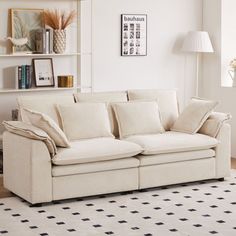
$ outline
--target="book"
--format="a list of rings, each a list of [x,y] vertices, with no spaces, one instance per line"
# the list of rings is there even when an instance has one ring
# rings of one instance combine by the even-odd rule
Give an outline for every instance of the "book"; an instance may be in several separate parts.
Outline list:
[[[22,70],[21,66],[16,66],[16,70],[15,85],[16,90],[17,89],[21,89],[21,76]]]
[[[22,68],[21,73],[21,89],[26,89],[26,69],[25,65],[22,65],[21,68]]]
[[[50,36],[50,31],[47,29],[45,29],[45,52],[43,53],[48,54],[50,53],[49,45],[50,46],[49,44]]]
[[[53,52],[53,30],[51,29],[46,29],[49,33],[49,53],[52,54]]]
[[[26,75],[25,73],[26,77],[26,87],[25,85],[26,89],[32,88],[31,87],[31,66],[30,65],[26,65],[25,67],[26,71],[25,70]]]

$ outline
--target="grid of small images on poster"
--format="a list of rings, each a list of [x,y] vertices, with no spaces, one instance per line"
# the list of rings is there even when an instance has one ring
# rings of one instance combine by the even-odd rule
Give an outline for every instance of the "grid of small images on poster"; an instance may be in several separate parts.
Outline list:
[[[121,17],[121,55],[124,56],[146,56],[147,54],[147,15],[143,14],[134,15],[132,14],[122,14]]]

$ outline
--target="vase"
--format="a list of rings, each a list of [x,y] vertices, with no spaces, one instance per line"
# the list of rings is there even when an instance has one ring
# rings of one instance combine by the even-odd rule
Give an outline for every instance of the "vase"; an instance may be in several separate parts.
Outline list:
[[[232,70],[230,70],[228,71],[230,76],[232,80],[232,87],[236,87],[236,69]]]
[[[54,53],[59,54],[61,54],[65,52],[66,46],[66,30],[54,30],[53,37],[53,49]]]

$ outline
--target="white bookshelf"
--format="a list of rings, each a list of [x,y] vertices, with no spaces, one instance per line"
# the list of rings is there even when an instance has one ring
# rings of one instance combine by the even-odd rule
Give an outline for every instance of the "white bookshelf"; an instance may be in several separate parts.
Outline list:
[[[16,109],[17,107],[16,100],[17,96],[22,95],[46,94],[51,95],[55,93],[66,94],[71,94],[84,91],[88,92],[93,90],[91,68],[92,70],[92,39],[92,0],[17,0],[0,0],[0,19],[1,23],[0,32],[0,111],[0,123],[4,120],[11,120],[11,110]],[[10,49],[10,44],[3,41],[4,38],[10,36],[10,29],[11,25],[9,19],[9,9],[12,8],[45,9],[59,9],[67,11],[76,10],[77,14],[77,18],[74,23],[67,28],[67,45],[65,53],[61,54],[25,54],[20,53],[12,54]],[[32,64],[32,58],[52,58],[53,60],[55,87],[35,87],[28,89],[16,89],[15,68],[20,65]],[[74,86],[71,88],[57,88],[57,75],[73,75],[74,79]],[[0,136],[4,128],[0,125]]]

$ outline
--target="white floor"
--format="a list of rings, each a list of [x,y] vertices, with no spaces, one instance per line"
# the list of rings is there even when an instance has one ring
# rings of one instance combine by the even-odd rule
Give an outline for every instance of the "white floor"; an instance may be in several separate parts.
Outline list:
[[[18,236],[21,235],[48,235],[52,236],[63,235],[94,236],[93,235],[143,236],[188,236],[204,236],[208,235],[227,236],[236,236],[236,171],[233,171],[232,177],[223,182],[213,181],[208,181],[183,185],[152,189],[142,192],[133,191],[133,194],[117,194],[88,198],[63,201],[52,204],[47,204],[37,208],[31,208],[27,203],[16,197],[10,198],[0,199],[0,235]]]

